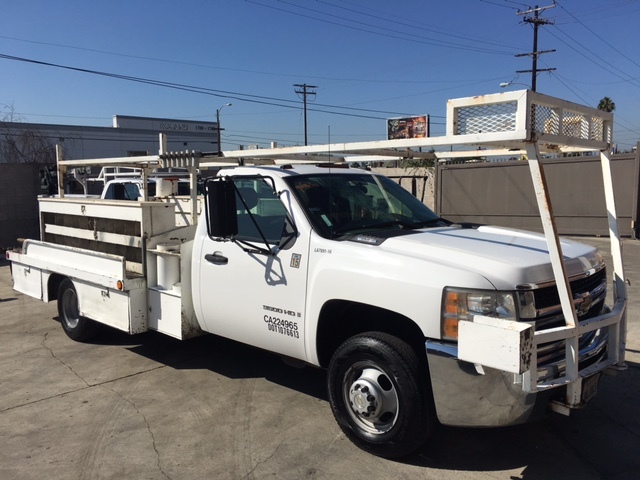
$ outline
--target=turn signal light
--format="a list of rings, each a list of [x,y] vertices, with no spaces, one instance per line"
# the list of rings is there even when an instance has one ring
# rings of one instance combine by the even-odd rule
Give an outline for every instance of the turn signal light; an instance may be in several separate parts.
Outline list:
[[[442,328],[442,333],[443,337],[450,340],[454,340],[458,338],[458,318],[449,318],[445,317],[443,321]]]

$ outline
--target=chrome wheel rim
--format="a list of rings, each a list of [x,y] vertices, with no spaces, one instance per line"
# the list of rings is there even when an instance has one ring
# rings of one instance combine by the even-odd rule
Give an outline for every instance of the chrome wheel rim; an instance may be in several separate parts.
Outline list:
[[[388,375],[381,368],[369,362],[359,362],[351,366],[345,375],[343,385],[343,394],[348,413],[357,426],[370,434],[379,435],[386,433],[394,427],[398,418],[399,408],[399,402],[397,390]]]
[[[77,327],[79,322],[80,316],[78,305],[78,301],[76,292],[70,288],[64,291],[62,302],[62,306],[63,316],[62,321],[64,322],[68,329],[73,329]]]

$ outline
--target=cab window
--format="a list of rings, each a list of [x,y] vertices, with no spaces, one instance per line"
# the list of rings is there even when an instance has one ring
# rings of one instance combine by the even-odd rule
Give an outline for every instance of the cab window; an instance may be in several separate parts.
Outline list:
[[[236,208],[238,216],[238,232],[237,239],[242,241],[261,242],[263,241],[258,229],[262,232],[269,244],[278,244],[283,234],[286,216],[286,211],[278,196],[271,186],[263,179],[234,179],[237,188],[236,199]]]
[[[105,199],[125,200],[131,200],[136,201],[141,195],[140,191],[137,184],[131,183],[112,183],[107,187],[107,191],[105,194]]]

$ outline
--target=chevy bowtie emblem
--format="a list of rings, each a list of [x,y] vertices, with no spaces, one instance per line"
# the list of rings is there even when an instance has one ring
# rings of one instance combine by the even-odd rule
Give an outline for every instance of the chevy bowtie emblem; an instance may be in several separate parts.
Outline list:
[[[589,310],[593,302],[593,300],[589,292],[588,292],[581,294],[581,300],[582,300],[577,306],[577,313],[578,315],[582,315],[586,314]]]

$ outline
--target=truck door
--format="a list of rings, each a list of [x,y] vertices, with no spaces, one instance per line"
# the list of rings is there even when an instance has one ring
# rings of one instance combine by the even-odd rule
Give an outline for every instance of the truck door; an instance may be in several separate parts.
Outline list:
[[[238,226],[238,234],[235,241],[222,241],[204,237],[201,253],[199,287],[202,318],[208,331],[220,335],[296,358],[305,359],[304,338],[304,310],[306,295],[306,282],[308,243],[308,236],[300,234],[288,242],[281,242],[287,221],[287,210],[268,179],[252,177],[234,177]]]

